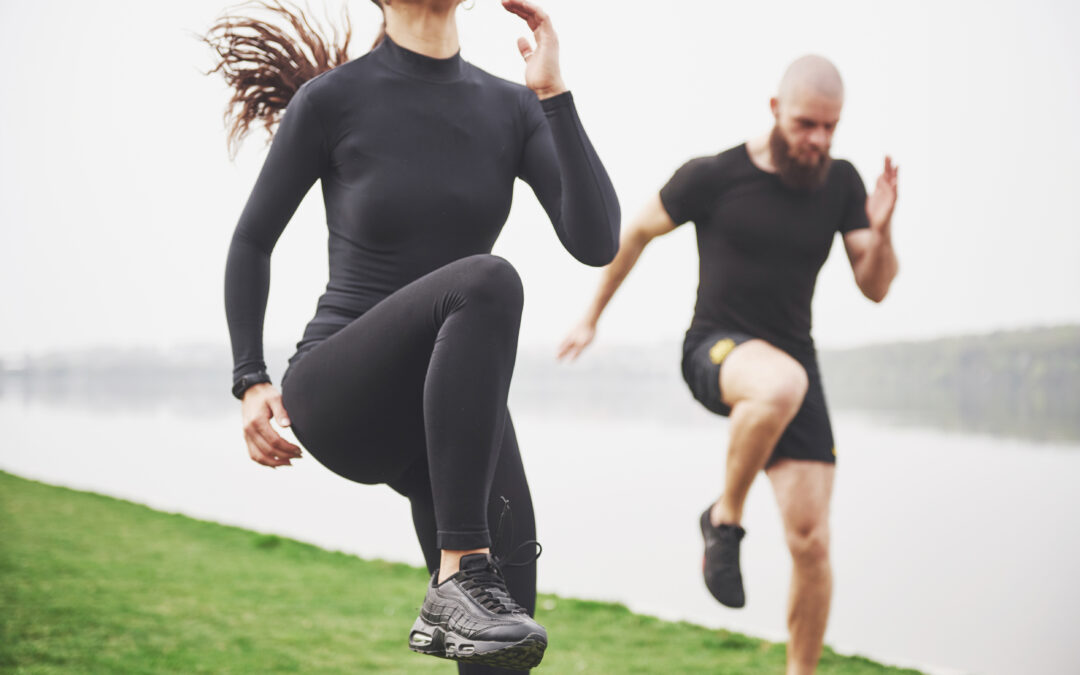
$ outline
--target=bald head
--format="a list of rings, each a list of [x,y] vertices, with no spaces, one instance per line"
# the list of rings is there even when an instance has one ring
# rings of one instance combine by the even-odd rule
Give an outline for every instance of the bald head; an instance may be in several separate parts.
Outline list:
[[[842,102],[844,94],[842,79],[839,72],[831,62],[823,57],[815,55],[807,55],[796,60],[786,70],[781,81],[777,97],[781,103],[788,103],[808,94],[827,98]]]
[[[831,163],[829,152],[834,131],[840,119],[844,94],[842,81],[836,67],[824,57],[809,55],[798,59],[789,66],[782,78],[777,96],[769,101],[776,123],[769,137],[770,155],[780,177],[787,185],[801,189],[819,187],[827,177]]]

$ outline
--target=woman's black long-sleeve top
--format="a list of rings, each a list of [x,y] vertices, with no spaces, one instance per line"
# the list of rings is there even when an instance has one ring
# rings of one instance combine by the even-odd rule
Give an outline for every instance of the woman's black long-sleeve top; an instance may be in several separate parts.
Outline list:
[[[301,352],[333,334],[397,289],[450,262],[472,254],[489,253],[509,214],[515,177],[531,185],[566,249],[582,263],[598,266],[611,262],[618,248],[620,213],[616,193],[580,122],[570,92],[540,101],[531,90],[488,74],[456,56],[438,60],[406,50],[387,38],[370,53],[304,83],[290,102],[233,236],[226,266],[225,300],[234,358],[234,379],[265,369],[261,336],[269,286],[271,251],[290,218],[315,181],[321,180],[329,233],[329,281],[297,350]]]

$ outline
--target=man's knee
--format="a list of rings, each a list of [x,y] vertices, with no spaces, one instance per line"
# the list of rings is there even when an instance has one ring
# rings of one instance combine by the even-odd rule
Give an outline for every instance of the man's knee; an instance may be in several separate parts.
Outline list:
[[[787,424],[794,418],[802,404],[808,388],[808,379],[805,369],[792,359],[790,363],[781,362],[781,366],[771,370],[767,377],[763,377],[757,394],[750,399],[770,418],[779,423]]]
[[[735,349],[720,372],[720,388],[730,396],[729,404],[746,401],[753,402],[758,409],[780,422],[787,423],[793,418],[801,406],[807,392],[809,382],[807,372],[801,364],[789,355],[761,340],[753,340]]]
[[[770,384],[766,392],[765,401],[780,415],[790,418],[794,417],[801,406],[808,389],[808,377],[805,369],[792,359],[790,363],[785,363],[784,367],[778,369],[774,379]]]
[[[824,523],[805,522],[789,527],[786,534],[788,547],[795,565],[803,567],[816,567],[827,563],[829,559],[829,553],[830,535],[828,525]]]

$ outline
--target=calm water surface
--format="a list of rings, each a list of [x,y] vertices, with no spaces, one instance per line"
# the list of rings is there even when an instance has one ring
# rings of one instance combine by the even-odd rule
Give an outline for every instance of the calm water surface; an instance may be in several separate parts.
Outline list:
[[[1080,673],[1080,644],[1074,636],[1080,621],[1080,447],[878,426],[864,417],[838,414],[834,418],[840,456],[833,512],[836,589],[827,641],[840,650],[946,673]],[[721,485],[727,423],[706,413],[644,419],[583,410],[576,414],[514,414],[537,509],[539,536],[546,549],[540,565],[540,588],[548,592],[625,602],[634,610],[783,640],[789,564],[769,483],[759,479],[748,500],[743,560],[749,606],[736,612],[715,604],[700,581],[701,544],[696,518]],[[0,399],[0,469],[42,481],[105,493],[165,510],[279,534],[363,556],[421,563],[406,502],[389,489],[350,484],[307,458],[291,469],[267,470],[246,459],[237,415],[192,415],[148,408],[122,411],[23,400],[9,395]]]

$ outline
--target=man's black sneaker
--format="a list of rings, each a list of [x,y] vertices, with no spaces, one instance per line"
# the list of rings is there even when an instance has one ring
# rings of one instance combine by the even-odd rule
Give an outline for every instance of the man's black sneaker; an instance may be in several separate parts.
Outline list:
[[[500,568],[486,553],[462,556],[459,571],[441,584],[437,584],[438,570],[433,576],[419,616],[409,634],[409,648],[417,652],[461,661],[513,669],[527,670],[540,664],[548,641],[546,631],[509,595]]]
[[[714,597],[723,605],[733,608],[742,608],[745,604],[745,597],[739,562],[740,543],[746,532],[741,526],[733,524],[724,524],[713,526],[710,519],[711,506],[705,510],[700,519],[700,524],[705,546],[703,565],[703,574],[706,586]]]

